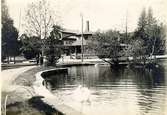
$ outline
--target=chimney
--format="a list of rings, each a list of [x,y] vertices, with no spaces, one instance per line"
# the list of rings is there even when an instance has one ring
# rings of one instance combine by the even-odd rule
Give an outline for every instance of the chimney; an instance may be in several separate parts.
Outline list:
[[[90,30],[89,25],[89,21],[86,21],[86,32],[89,32],[89,28]]]

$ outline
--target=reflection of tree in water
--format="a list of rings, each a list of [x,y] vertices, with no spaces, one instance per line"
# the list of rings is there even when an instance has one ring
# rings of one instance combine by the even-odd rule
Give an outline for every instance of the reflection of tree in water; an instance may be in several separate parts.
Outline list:
[[[131,73],[135,75],[131,75],[136,77],[134,79],[134,80],[140,88],[141,89],[150,89],[155,88],[159,86],[164,85],[165,72],[163,67],[161,65],[159,68],[155,68],[150,71],[149,71],[146,69],[133,69]]]
[[[109,67],[107,67],[103,68],[105,67],[101,67],[100,66],[99,73],[98,77],[100,82],[111,82],[116,83],[120,81],[120,80],[124,75],[125,68],[117,69],[112,69]]]
[[[95,66],[79,66],[77,67],[73,67],[69,68],[69,73],[68,78],[69,76],[71,77],[71,81],[70,82],[74,84],[72,85],[78,85],[76,86],[80,85],[83,86],[90,87],[94,85],[96,80],[95,81],[97,74],[98,71],[93,67]]]
[[[138,90],[141,94],[142,95],[138,95],[138,104],[140,105],[141,113],[143,114],[148,113],[155,109],[154,105],[156,104],[160,104],[158,102],[161,98],[163,101],[162,97],[159,97],[157,100],[157,94],[164,94],[165,93],[165,89],[160,87],[165,85],[165,71],[164,67],[160,66],[159,68],[154,68],[150,71],[149,71],[145,69],[133,69],[132,72],[134,75],[132,76],[135,76],[133,80],[137,84]]]
[[[76,67],[72,67],[68,68],[68,75],[66,74],[60,74],[49,76],[44,80],[47,81],[48,85],[50,85],[52,90],[59,88],[68,87],[68,86],[72,88],[73,87],[77,87],[78,85],[87,86],[85,87],[90,87],[94,86],[95,82],[96,82],[97,72],[95,69],[91,69],[95,66],[91,67],[93,66],[80,66]]]
[[[65,85],[67,74],[68,73],[60,73],[62,74],[57,74],[49,76],[48,75],[46,79],[45,77],[45,81],[47,86],[45,87],[50,86],[48,87],[52,90],[59,88],[63,88]]]

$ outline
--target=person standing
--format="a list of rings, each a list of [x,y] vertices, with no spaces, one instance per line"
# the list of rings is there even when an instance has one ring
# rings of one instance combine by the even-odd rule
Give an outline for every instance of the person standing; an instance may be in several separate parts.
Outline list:
[[[40,65],[43,65],[43,56],[40,56]]]
[[[36,55],[36,62],[38,66],[39,63],[39,55]]]

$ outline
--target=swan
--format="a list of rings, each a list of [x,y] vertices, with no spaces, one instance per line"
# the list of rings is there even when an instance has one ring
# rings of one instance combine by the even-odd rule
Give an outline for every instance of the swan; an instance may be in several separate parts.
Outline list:
[[[80,85],[74,90],[73,95],[74,100],[75,100],[82,103],[86,102],[90,103],[90,90],[86,87],[84,87]]]
[[[98,63],[93,66],[97,67],[99,66],[99,65]]]

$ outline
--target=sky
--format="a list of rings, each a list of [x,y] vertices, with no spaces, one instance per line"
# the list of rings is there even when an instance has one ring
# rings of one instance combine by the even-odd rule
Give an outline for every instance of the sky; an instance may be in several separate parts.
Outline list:
[[[51,5],[51,9],[57,12],[60,18],[59,19],[63,27],[68,29],[77,30],[81,31],[81,14],[83,15],[84,25],[84,29],[85,27],[86,21],[89,20],[90,24],[90,30],[93,31],[101,30],[103,31],[107,30],[112,29],[123,31],[125,31],[126,21],[126,16],[127,18],[128,31],[134,31],[137,25],[137,22],[143,8],[147,8],[150,7],[153,9],[153,13],[156,18],[162,22],[166,24],[167,24],[167,0],[47,0],[49,1]],[[9,12],[12,19],[13,18],[15,26],[19,29],[20,33],[24,31],[24,27],[23,29],[22,25],[24,22],[24,18],[27,5],[38,0],[7,0],[7,4],[9,8]]]

